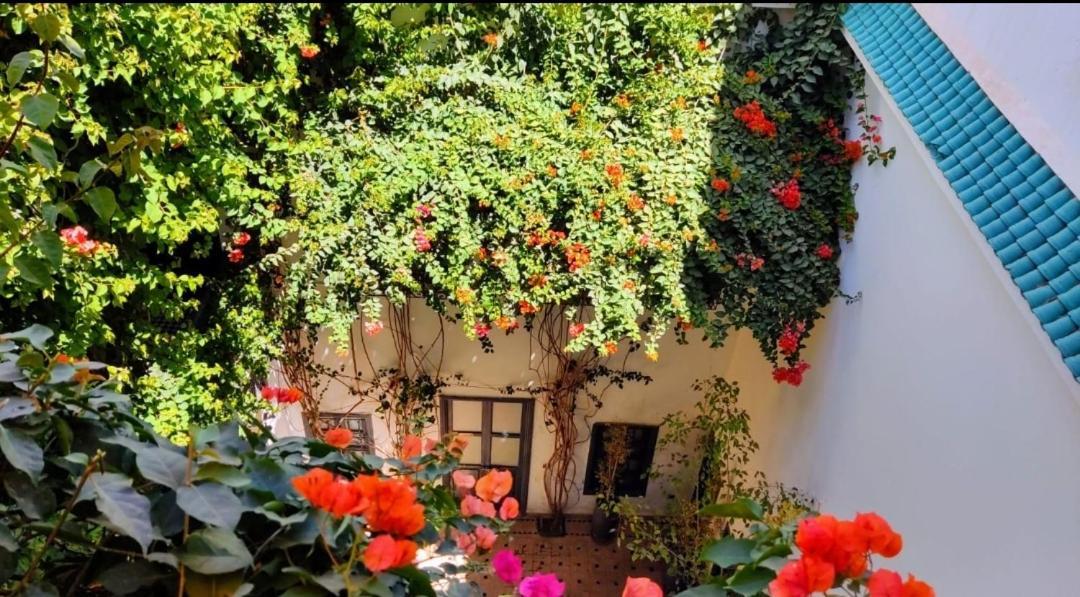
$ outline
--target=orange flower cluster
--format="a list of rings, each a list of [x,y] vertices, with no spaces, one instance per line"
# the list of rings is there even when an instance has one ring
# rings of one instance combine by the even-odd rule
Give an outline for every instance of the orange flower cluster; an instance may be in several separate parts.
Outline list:
[[[846,160],[853,163],[858,161],[863,156],[863,147],[861,141],[856,139],[847,141],[843,143],[844,151],[844,156]]]
[[[755,70],[751,69],[746,71],[743,79],[743,83],[748,85],[752,85],[760,83],[763,79],[762,76]]]
[[[527,247],[534,247],[557,244],[566,238],[566,233],[562,231],[548,230],[542,232],[538,231],[530,232],[526,242]]]
[[[779,183],[771,189],[771,193],[776,197],[779,203],[788,210],[794,210],[799,208],[801,204],[801,191],[797,180],[793,178],[785,182]]]
[[[264,386],[260,392],[263,399],[267,401],[275,401],[279,404],[289,404],[297,402],[301,399],[303,395],[302,391],[297,388],[293,387]]]
[[[720,178],[713,178],[710,185],[712,189],[720,193],[727,192],[731,187],[730,183],[726,179]]]
[[[800,559],[788,563],[768,587],[772,597],[806,597],[812,593],[827,591],[839,580],[862,577],[867,573],[869,555],[876,554],[888,558],[896,556],[902,549],[902,537],[881,517],[874,513],[858,514],[853,521],[841,521],[830,515],[823,515],[803,520],[798,527],[794,541],[801,552]],[[928,585],[910,576],[907,583],[901,583],[899,575],[891,571],[879,570],[870,576],[868,586],[871,597],[934,597],[934,590]]]
[[[685,139],[685,135],[684,130],[680,127],[672,127],[669,132],[672,141],[676,142],[680,142]]]
[[[565,249],[565,254],[570,272],[574,272],[586,266],[591,260],[591,252],[583,243],[574,243]]]
[[[500,36],[494,32],[490,32],[482,36],[482,40],[490,47],[497,47],[500,42]]]
[[[769,120],[764,113],[759,103],[755,100],[745,105],[735,108],[734,113],[735,118],[741,121],[751,132],[765,137],[772,138],[776,137],[777,129],[775,123]]]
[[[349,446],[353,439],[353,435],[352,431],[344,427],[338,427],[329,430],[324,434],[323,441],[327,444],[338,449],[343,450]]]
[[[376,573],[391,569],[403,567],[412,563],[416,556],[417,544],[411,540],[395,539],[389,535],[379,535],[370,542],[363,553],[363,563],[371,572]]]
[[[452,476],[455,489],[461,498],[460,509],[462,516],[467,517],[479,516],[507,521],[517,518],[520,513],[520,505],[516,498],[508,496],[512,488],[513,478],[509,471],[493,469],[479,479],[462,470],[455,471]],[[455,532],[454,537],[459,549],[471,556],[476,550],[486,551],[493,547],[497,538],[496,533],[489,528],[481,525],[469,533]]]
[[[300,47],[300,53],[302,57],[307,60],[313,59],[320,53],[320,49],[316,46],[310,45],[304,45]]]
[[[606,174],[612,186],[617,188],[622,184],[624,177],[624,169],[620,164],[612,163],[606,166],[605,169]]]
[[[643,198],[636,193],[631,193],[627,199],[627,204],[628,208],[632,211],[639,211],[645,207],[645,203]]]
[[[629,96],[626,94],[620,94],[615,97],[613,101],[618,107],[622,109],[628,109],[631,103]]]
[[[408,481],[397,479],[384,479],[374,475],[361,475],[350,481],[343,479],[324,469],[316,468],[292,480],[292,484],[296,491],[318,509],[326,511],[336,518],[352,515],[362,514],[371,530],[403,537],[412,536],[422,530],[425,524],[423,504],[417,503],[415,489]]]

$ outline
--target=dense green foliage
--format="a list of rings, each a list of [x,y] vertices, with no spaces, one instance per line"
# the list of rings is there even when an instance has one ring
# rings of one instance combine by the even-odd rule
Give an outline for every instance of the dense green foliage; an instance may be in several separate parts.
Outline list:
[[[49,5],[0,6],[0,59],[6,66],[0,96],[0,215],[0,324],[11,330],[39,320],[60,329],[63,350],[109,361],[127,370],[159,428],[169,433],[186,431],[189,420],[220,419],[250,397],[250,379],[264,369],[276,339],[263,307],[266,284],[248,265],[259,257],[261,238],[273,236],[284,185],[273,156],[285,147],[298,119],[295,105],[300,82],[298,47],[308,39],[309,8],[292,5]],[[101,245],[89,251],[66,246],[57,232],[80,224]],[[249,230],[254,237],[241,264],[226,259],[233,232]]]
[[[841,120],[853,82],[853,64],[840,36],[839,7],[802,5],[794,23],[780,27],[771,13],[725,7],[640,4],[618,5],[443,6],[413,11],[404,20],[402,7],[362,6],[343,16],[351,24],[334,51],[355,59],[347,86],[333,94],[329,110],[311,117],[293,178],[296,213],[290,225],[297,238],[288,291],[304,322],[329,326],[343,345],[358,308],[370,319],[380,318],[378,297],[418,296],[461,321],[468,334],[483,337],[495,326],[510,331],[542,307],[564,306],[585,325],[567,349],[611,352],[622,339],[637,341],[654,357],[658,338],[671,328],[703,327],[710,341],[721,343],[731,328],[749,327],[770,357],[798,363],[798,348],[778,357],[775,343],[784,328],[813,320],[835,294],[838,281],[835,254],[841,231],[850,231],[854,217],[843,139],[828,135],[826,122]],[[759,105],[766,125],[755,133],[742,112]],[[797,184],[793,205],[781,205],[780,188]],[[771,23],[766,37],[752,33],[762,18]]]
[[[451,561],[420,571],[412,563],[374,576],[354,555],[371,540],[359,515],[333,518],[298,495],[291,480],[316,466],[348,478],[363,474],[406,479],[424,508],[424,528],[409,538],[441,554],[453,549],[452,529],[465,534],[482,525],[501,532],[506,524],[477,515],[465,518],[444,479],[458,465],[455,456],[442,445],[406,462],[338,450],[319,441],[295,437],[275,441],[255,423],[235,421],[192,430],[186,448],[156,434],[148,423],[132,415],[128,398],[117,392],[116,384],[99,375],[105,365],[46,352],[52,332],[39,325],[0,338],[0,592],[19,595],[83,594],[220,596],[339,595],[350,585],[349,595],[435,595],[429,581],[460,570]]]
[[[716,344],[733,328],[749,327],[778,366],[796,366],[802,331],[791,350],[776,352],[780,333],[813,322],[837,290],[837,242],[854,224],[848,168],[839,122],[855,79],[851,58],[840,36],[839,5],[800,5],[794,22],[780,27],[773,12],[730,5],[295,5],[17,5],[0,6],[2,80],[0,118],[0,324],[10,329],[49,321],[65,351],[114,363],[141,399],[135,406],[168,436],[255,406],[251,388],[279,350],[282,327],[328,326],[342,345],[358,311],[379,319],[379,297],[419,296],[476,336],[529,324],[536,309],[563,307],[576,322],[568,349],[609,353],[624,339],[641,342],[651,358],[663,333],[698,327]]]

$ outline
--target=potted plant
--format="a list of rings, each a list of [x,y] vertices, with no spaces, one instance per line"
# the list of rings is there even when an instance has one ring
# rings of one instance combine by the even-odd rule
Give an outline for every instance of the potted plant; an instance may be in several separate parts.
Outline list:
[[[616,509],[618,496],[617,489],[619,478],[629,452],[628,439],[628,431],[625,425],[606,425],[603,434],[602,443],[604,452],[598,468],[598,480],[599,488],[596,495],[596,503],[592,516],[590,529],[593,540],[599,544],[607,544],[613,541],[617,536],[619,521],[619,516]]]

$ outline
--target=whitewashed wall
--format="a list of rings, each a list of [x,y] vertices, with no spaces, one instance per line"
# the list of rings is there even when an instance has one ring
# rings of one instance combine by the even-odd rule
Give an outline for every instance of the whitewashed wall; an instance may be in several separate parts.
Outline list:
[[[1080,4],[1028,3],[979,4],[973,3],[914,3],[915,8],[1002,111],[1055,171],[1073,189],[1080,189],[1080,119],[1075,116],[1080,97]]]
[[[575,452],[577,466],[576,487],[567,511],[571,513],[592,513],[594,497],[580,495],[588,457],[589,422],[614,422],[657,425],[667,413],[692,407],[699,396],[691,391],[693,380],[725,372],[732,351],[711,349],[697,338],[701,335],[690,333],[696,339],[685,345],[679,345],[671,334],[660,344],[660,362],[650,362],[639,352],[632,354],[627,361],[627,369],[641,372],[654,378],[651,384],[627,383],[623,389],[611,388],[599,410],[587,409],[579,420],[580,442]],[[467,385],[450,385],[442,390],[446,395],[500,397],[499,389],[511,385],[522,387],[540,383],[531,370],[537,356],[531,353],[527,333],[520,329],[509,336],[493,329],[494,353],[484,353],[479,342],[467,339],[458,326],[446,324],[446,342],[442,371],[444,377],[460,373]],[[543,465],[553,451],[552,437],[544,427],[541,406],[538,402],[534,414],[532,453],[527,511],[540,514],[548,510],[542,486]],[[429,346],[439,326],[434,312],[415,303],[414,309],[414,341]],[[376,368],[391,366],[394,362],[388,335],[385,331],[374,338],[364,337]],[[323,411],[344,412],[353,408],[355,400],[343,385],[331,383],[323,402]],[[345,364],[351,372],[351,356],[343,356],[323,338],[316,353],[322,363],[334,366]],[[281,435],[302,433],[298,411],[294,408],[277,420],[275,430]],[[379,414],[374,414],[373,422],[376,445],[384,448],[390,445],[387,426]],[[645,504],[657,506],[663,503],[664,486],[654,481],[649,484]],[[351,411],[356,413],[375,412],[375,403],[365,403]],[[360,365],[364,376],[370,376],[368,362],[361,356]],[[438,437],[438,425],[428,432],[431,437]],[[354,333],[358,339],[361,333],[358,323]],[[657,458],[668,458],[667,453],[658,453]],[[437,360],[438,348],[431,357]],[[625,354],[625,343],[619,355]]]
[[[1080,406],[1076,383],[1066,377],[1026,308],[1018,305],[1005,275],[947,195],[876,88],[872,88],[869,106],[885,118],[885,142],[898,148],[898,157],[887,168],[859,166],[855,173],[859,219],[854,243],[845,247],[841,263],[843,288],[849,295],[862,291],[862,301],[849,306],[838,300],[815,331],[806,356],[812,367],[802,388],[780,388],[768,380],[768,367],[745,336],[735,345],[730,376],[742,381],[762,454],[758,464],[773,477],[807,489],[826,509],[844,517],[867,509],[881,513],[905,535],[905,552],[888,566],[926,577],[942,596],[1076,595],[1073,573],[1080,564]]]

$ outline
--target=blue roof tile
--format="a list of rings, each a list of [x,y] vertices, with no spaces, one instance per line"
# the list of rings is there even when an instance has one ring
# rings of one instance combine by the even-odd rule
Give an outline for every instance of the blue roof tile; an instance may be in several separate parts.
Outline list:
[[[1080,201],[1001,112],[909,3],[852,3],[844,16],[845,25],[938,165],[949,184],[1015,282],[1073,375],[1080,380]]]

